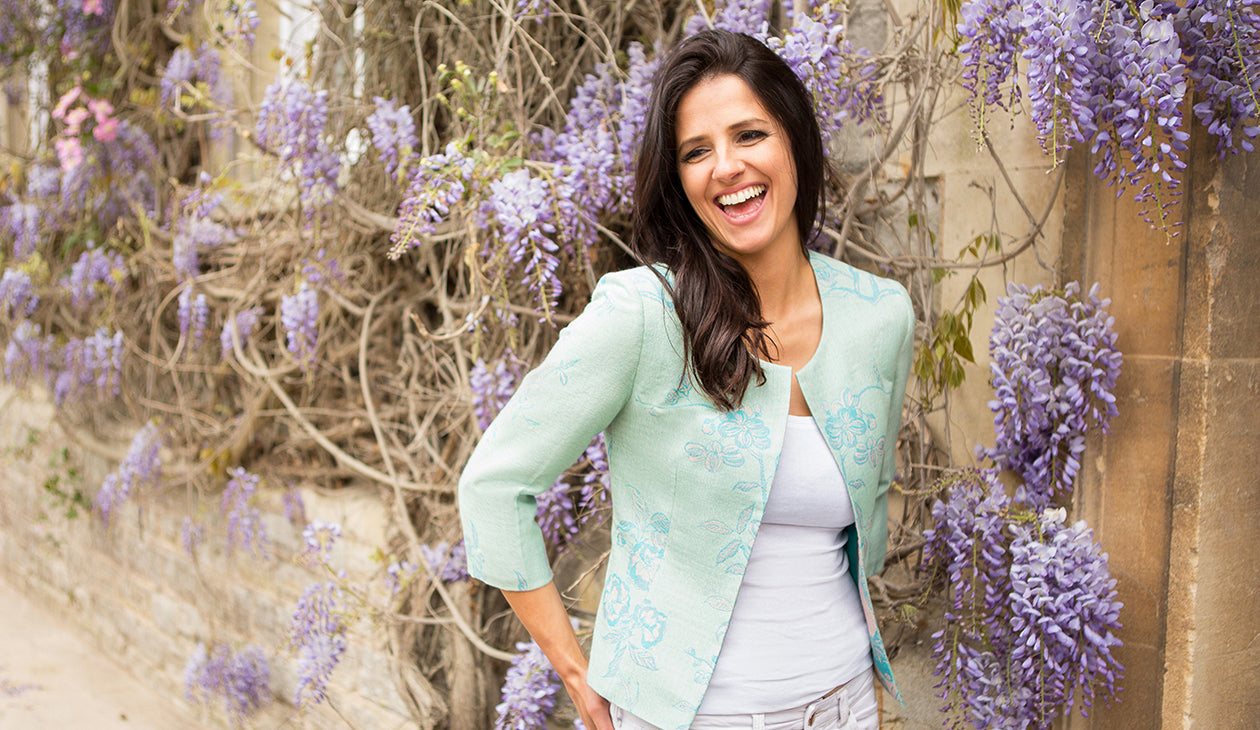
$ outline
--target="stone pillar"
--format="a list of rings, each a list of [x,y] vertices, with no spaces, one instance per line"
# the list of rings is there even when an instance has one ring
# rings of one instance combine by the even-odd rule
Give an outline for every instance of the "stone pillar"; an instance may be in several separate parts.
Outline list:
[[[1064,278],[1103,283],[1126,359],[1117,390],[1119,414],[1109,435],[1088,452],[1077,490],[1078,513],[1090,522],[1109,557],[1122,602],[1123,646],[1116,654],[1127,668],[1119,703],[1068,723],[1073,728],[1239,728],[1254,726],[1254,698],[1260,694],[1260,530],[1260,493],[1254,459],[1260,451],[1260,188],[1256,154],[1217,159],[1214,139],[1195,126],[1181,201],[1174,214],[1184,223],[1170,243],[1141,220],[1138,207],[1092,177],[1090,161],[1074,157],[1065,236]]]

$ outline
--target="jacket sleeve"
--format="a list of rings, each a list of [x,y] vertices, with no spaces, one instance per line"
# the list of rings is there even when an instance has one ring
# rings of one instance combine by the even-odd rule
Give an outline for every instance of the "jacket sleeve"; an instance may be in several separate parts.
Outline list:
[[[593,438],[611,422],[630,397],[638,366],[644,333],[642,296],[628,271],[601,277],[585,310],[561,332],[559,339],[542,364],[526,376],[511,399],[486,430],[470,458],[459,481],[458,500],[470,575],[490,585],[510,590],[529,590],[543,586],[553,578],[542,535],[535,520],[536,496],[553,485],[558,476],[576,460]]]
[[[912,362],[916,319],[909,296],[903,289],[895,300],[898,311],[891,324],[900,328],[900,339],[894,360],[891,364],[893,369],[890,399],[884,436],[885,454],[880,470],[877,493],[877,513],[887,514],[888,491],[895,474],[897,464],[896,449],[902,418],[904,401]],[[882,546],[877,552],[878,559],[869,561],[866,567],[868,576],[882,571],[887,547],[887,519],[876,528],[881,534],[875,535],[869,544]]]

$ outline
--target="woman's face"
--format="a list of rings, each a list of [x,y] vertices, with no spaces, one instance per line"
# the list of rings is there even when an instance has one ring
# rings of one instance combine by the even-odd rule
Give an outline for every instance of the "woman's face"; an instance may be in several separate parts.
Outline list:
[[[794,211],[797,194],[796,172],[787,134],[744,81],[733,75],[721,75],[700,82],[683,96],[677,110],[676,125],[679,175],[688,200],[708,230],[714,245],[747,267],[770,255],[800,250],[800,236]]]

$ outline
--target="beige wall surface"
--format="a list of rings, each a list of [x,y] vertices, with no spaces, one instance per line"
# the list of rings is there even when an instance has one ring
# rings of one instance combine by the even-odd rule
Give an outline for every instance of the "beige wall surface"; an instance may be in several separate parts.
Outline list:
[[[1239,155],[1217,162],[1214,141],[1197,129],[1177,217],[1185,223],[1171,241],[1143,224],[1136,206],[1082,173],[1082,187],[1071,198],[1069,218],[1075,222],[1066,247],[1076,257],[1064,266],[1110,283],[1113,313],[1126,361],[1117,389],[1119,419],[1083,469],[1077,502],[1109,553],[1124,609],[1119,656],[1127,672],[1120,704],[1095,713],[1093,722],[1074,722],[1072,726],[1104,728],[1252,728],[1260,690],[1260,531],[1260,499],[1254,456],[1260,452],[1260,231],[1260,178],[1253,159]]]

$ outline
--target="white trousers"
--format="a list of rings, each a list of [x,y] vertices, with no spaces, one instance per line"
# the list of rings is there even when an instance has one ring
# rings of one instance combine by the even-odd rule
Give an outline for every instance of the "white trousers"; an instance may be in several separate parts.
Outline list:
[[[691,726],[691,730],[879,730],[878,706],[874,683],[874,673],[869,669],[844,685],[811,702],[796,708],[768,713],[729,715],[706,714],[697,716]],[[614,730],[661,730],[614,704],[611,712]]]

